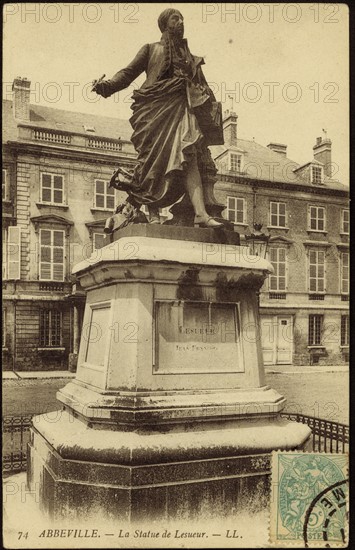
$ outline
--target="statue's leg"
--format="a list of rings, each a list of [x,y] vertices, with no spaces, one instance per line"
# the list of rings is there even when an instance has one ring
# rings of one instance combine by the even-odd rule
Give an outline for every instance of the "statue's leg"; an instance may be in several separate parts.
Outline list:
[[[151,205],[148,205],[149,219],[149,223],[152,224],[160,224],[160,217],[159,208],[155,206]]]
[[[197,162],[197,158],[195,154],[189,163],[188,163],[186,171],[186,188],[195,212],[195,221],[199,224],[211,227],[219,227],[223,225],[212,218],[208,215],[205,206],[204,197],[201,178]]]
[[[200,173],[198,167],[196,155],[194,155],[190,162],[187,164],[186,175],[186,188],[192,204],[194,209],[195,215],[201,217],[208,217],[205,207],[202,184]]]

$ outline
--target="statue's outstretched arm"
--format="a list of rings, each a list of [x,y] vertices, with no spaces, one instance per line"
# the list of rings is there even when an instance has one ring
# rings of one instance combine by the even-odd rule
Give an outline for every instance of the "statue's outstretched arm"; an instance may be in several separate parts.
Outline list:
[[[149,54],[149,45],[145,44],[139,51],[131,63],[125,68],[119,71],[109,80],[101,80],[93,82],[93,91],[106,98],[110,96],[114,93],[126,88],[143,72],[147,70]]]

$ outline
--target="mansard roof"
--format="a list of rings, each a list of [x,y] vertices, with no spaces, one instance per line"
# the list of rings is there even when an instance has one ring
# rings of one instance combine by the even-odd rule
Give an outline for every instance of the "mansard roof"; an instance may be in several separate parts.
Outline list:
[[[309,187],[322,189],[326,188],[344,190],[349,190],[346,186],[342,184],[338,181],[324,176],[324,183],[317,185],[310,182],[299,172],[300,164],[287,157],[253,141],[237,138],[237,146],[219,145],[210,147],[213,160],[222,159],[224,154],[226,155],[228,151],[235,152],[242,151],[244,169],[241,174],[233,173],[237,177],[267,181],[282,182],[290,184],[304,185]],[[308,164],[321,164],[312,159]],[[231,175],[227,171],[226,174]]]
[[[35,104],[30,104],[30,120],[26,122],[15,120],[13,116],[11,100],[3,100],[3,142],[18,140],[18,125],[72,133],[76,133],[88,136],[97,136],[116,140],[120,138],[125,141],[130,141],[132,130],[129,120],[125,120],[112,117],[82,113]],[[229,150],[239,152],[244,156],[244,165],[249,165],[248,172],[240,175],[243,179],[269,181],[300,184],[314,188],[318,187],[322,189],[327,188],[348,191],[348,187],[335,180],[324,177],[324,184],[316,185],[306,181],[304,177],[298,170],[302,165],[272,150],[253,141],[238,138],[237,145],[229,148],[225,145],[215,146],[210,147],[212,158],[217,159],[226,154]],[[95,133],[88,133],[84,127],[95,127]]]

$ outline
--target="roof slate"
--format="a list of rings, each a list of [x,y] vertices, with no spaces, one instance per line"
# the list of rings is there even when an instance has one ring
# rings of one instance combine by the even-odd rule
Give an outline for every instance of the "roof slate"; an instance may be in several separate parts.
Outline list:
[[[47,129],[54,129],[74,133],[79,133],[84,135],[97,136],[115,139],[119,138],[129,141],[132,133],[132,128],[128,120],[69,111],[40,105],[30,105],[30,121],[26,122],[21,122],[22,125]],[[6,126],[7,134],[6,139],[17,140],[17,126],[12,114],[12,100],[3,100],[4,112],[4,120],[6,120]],[[90,126],[94,126],[96,132],[86,132],[83,125]]]

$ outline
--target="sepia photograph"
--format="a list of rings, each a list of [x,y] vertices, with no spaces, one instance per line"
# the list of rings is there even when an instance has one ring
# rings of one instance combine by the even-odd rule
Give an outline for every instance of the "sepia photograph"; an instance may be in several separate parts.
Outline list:
[[[6,549],[173,548],[346,548],[349,544],[349,392],[350,294],[349,83],[349,7],[340,3],[17,3],[3,4],[2,309],[3,544]]]

